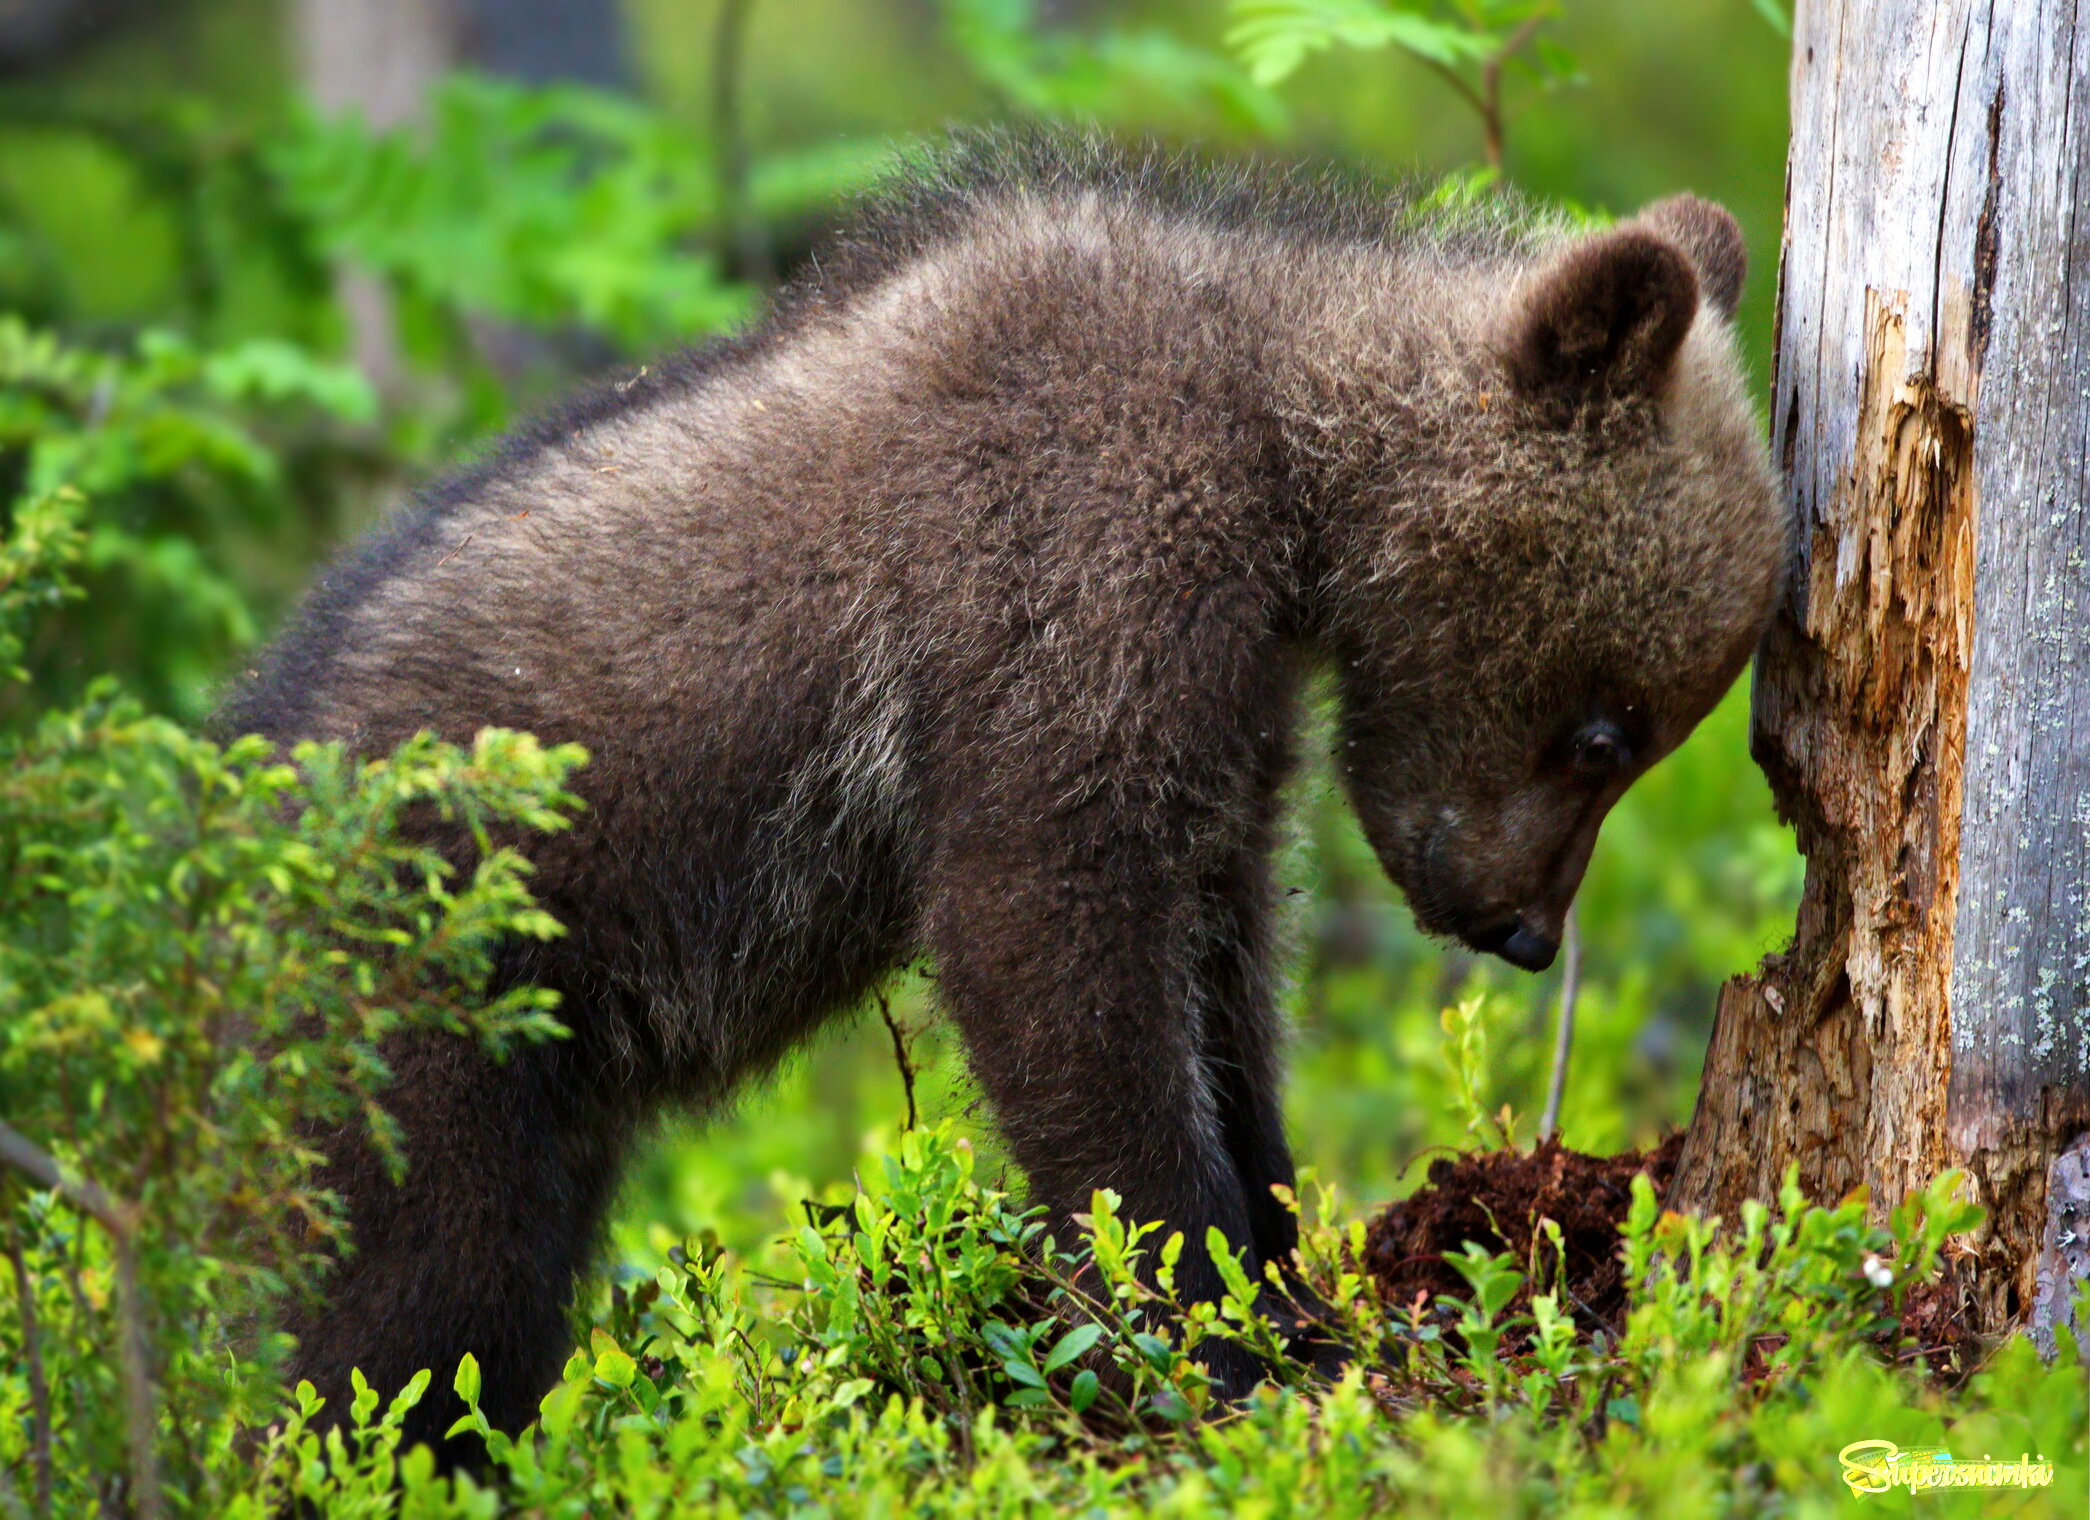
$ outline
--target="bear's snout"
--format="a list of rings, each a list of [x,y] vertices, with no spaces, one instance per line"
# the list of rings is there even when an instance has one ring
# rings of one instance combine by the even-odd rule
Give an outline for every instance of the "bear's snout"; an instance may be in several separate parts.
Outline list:
[[[1507,920],[1468,936],[1468,942],[1474,949],[1499,956],[1511,964],[1528,971],[1537,972],[1547,969],[1556,957],[1559,947],[1558,938],[1530,927],[1520,920]]]
[[[1519,924],[1495,952],[1511,964],[1530,972],[1542,972],[1552,964],[1559,950],[1559,941]]]

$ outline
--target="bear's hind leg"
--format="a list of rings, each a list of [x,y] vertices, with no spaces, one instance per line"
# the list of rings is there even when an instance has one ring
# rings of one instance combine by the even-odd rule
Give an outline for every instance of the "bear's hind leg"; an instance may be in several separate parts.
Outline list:
[[[571,1070],[575,1051],[567,1044],[522,1047],[498,1063],[462,1037],[421,1036],[388,1053],[396,1075],[383,1100],[403,1129],[408,1169],[396,1187],[360,1132],[330,1137],[331,1161],[320,1182],[341,1192],[350,1217],[351,1248],[324,1287],[323,1302],[294,1327],[300,1336],[291,1379],[309,1378],[327,1402],[326,1420],[346,1421],[354,1368],[387,1400],[421,1368],[432,1371],[431,1388],[407,1420],[406,1443],[427,1442],[448,1462],[471,1462],[478,1442],[467,1436],[445,1449],[443,1433],[464,1408],[451,1389],[454,1372],[466,1352],[476,1357],[483,1373],[482,1409],[495,1427],[514,1432],[534,1418],[538,1399],[556,1379],[572,1344],[566,1310],[614,1182],[622,1128],[581,1101]]]

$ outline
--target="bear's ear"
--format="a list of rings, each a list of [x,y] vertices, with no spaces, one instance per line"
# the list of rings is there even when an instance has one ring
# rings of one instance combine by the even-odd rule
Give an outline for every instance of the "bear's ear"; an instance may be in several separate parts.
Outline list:
[[[1534,276],[1512,315],[1504,358],[1512,385],[1531,399],[1574,407],[1612,397],[1654,394],[1665,381],[1698,307],[1698,282],[1689,260],[1677,244],[1647,228],[1629,224],[1573,243]]]
[[[1742,233],[1734,217],[1724,207],[1690,194],[1679,194],[1647,205],[1634,220],[1679,244],[1692,260],[1703,298],[1725,318],[1733,319],[1747,273],[1747,256]]]

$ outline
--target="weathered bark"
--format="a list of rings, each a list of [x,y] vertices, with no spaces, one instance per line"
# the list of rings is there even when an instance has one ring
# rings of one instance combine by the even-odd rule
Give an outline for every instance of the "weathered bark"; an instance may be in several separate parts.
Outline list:
[[[2090,1120],[2090,524],[2090,206],[2090,6],[2074,0],[1802,0],[1794,29],[1793,110],[1773,427],[1795,517],[1798,559],[1792,594],[1759,655],[1752,744],[1809,862],[1794,944],[1723,990],[1698,1105],[1670,1201],[1731,1216],[1743,1197],[1769,1197],[1789,1162],[1816,1198],[1867,1185],[1878,1215],[1946,1166],[1963,1166],[1990,1219],[1957,1264],[1976,1324],[1991,1330],[2017,1323],[2032,1303],[2053,1159]]]

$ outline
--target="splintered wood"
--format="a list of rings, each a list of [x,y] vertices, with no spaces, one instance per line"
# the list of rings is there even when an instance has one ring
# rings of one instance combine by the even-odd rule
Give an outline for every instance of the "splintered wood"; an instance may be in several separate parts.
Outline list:
[[[1795,516],[1796,577],[1756,669],[1753,747],[1809,862],[1794,944],[1723,990],[1698,1106],[1669,1201],[1732,1216],[1742,1198],[1771,1196],[1788,1163],[1818,1199],[1866,1186],[1879,1216],[1945,1166],[1963,1166],[1991,1221],[1956,1259],[1966,1310],[1984,1330],[2016,1323],[2031,1303],[2052,1158],[2090,1123],[2090,529],[2090,224],[2077,224],[2090,154],[2090,46],[2072,5],[1831,0],[1799,9],[1773,428]]]

